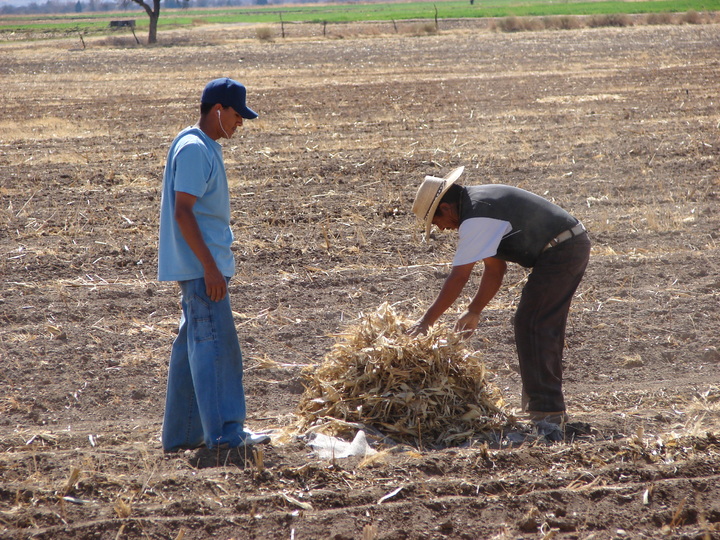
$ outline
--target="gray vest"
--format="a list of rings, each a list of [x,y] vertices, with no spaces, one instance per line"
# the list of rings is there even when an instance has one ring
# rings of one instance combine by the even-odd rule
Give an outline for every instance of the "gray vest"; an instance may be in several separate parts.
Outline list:
[[[498,247],[497,258],[529,267],[534,266],[542,250],[555,236],[577,224],[578,220],[560,207],[541,197],[522,189],[506,185],[493,184],[487,185],[465,187],[460,203],[460,223],[469,218],[482,217],[491,218],[509,222],[513,230],[505,235]]]

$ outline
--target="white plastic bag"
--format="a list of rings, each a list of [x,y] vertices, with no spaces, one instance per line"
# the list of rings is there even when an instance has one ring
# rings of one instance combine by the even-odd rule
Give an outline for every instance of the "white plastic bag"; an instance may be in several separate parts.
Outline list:
[[[322,459],[331,459],[346,458],[352,456],[359,456],[364,457],[378,453],[368,444],[365,432],[361,430],[356,433],[352,442],[347,442],[338,438],[319,433],[313,434],[308,444],[312,447],[316,455]]]

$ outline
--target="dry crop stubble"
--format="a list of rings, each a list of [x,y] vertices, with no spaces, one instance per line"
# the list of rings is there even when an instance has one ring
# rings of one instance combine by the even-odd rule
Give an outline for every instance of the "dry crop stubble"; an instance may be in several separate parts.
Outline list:
[[[337,435],[337,420],[341,420],[346,432],[346,423],[375,430],[374,435],[384,432],[393,439],[421,446],[454,445],[501,430],[510,422],[501,393],[488,382],[484,365],[479,355],[465,349],[459,336],[446,328],[434,329],[423,339],[412,339],[405,334],[411,323],[398,315],[391,305],[383,304],[374,312],[363,314],[355,327],[347,328],[320,365],[313,369],[305,368],[306,390],[298,406],[301,424],[307,429],[328,431]]]

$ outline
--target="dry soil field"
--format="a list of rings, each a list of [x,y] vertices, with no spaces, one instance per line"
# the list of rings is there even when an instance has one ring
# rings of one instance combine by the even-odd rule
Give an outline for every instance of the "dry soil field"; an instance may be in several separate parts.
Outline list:
[[[0,538],[305,539],[720,538],[719,194],[720,190],[720,26],[716,24],[630,27],[504,34],[457,24],[431,36],[371,27],[311,36],[292,26],[286,38],[261,43],[249,27],[217,27],[162,35],[158,47],[137,47],[128,39],[64,40],[0,43],[0,279]],[[530,438],[523,444],[440,449],[387,448],[373,461],[319,459],[294,431],[304,366],[320,363],[345,327],[387,301],[406,317],[419,317],[442,283],[454,251],[455,233],[437,233],[424,245],[410,208],[418,184],[425,174],[440,175],[465,164],[464,183],[508,183],[532,190],[559,203],[585,221],[593,242],[592,261],[574,302],[566,340],[566,392],[572,417],[592,425],[592,436],[552,446]],[[262,115],[224,145],[233,199],[237,270],[231,289],[245,360],[250,427],[274,430],[274,441],[260,457],[202,451],[164,456],[159,443],[167,360],[180,310],[176,285],[156,282],[156,235],[161,177],[166,149],[178,130],[196,121],[198,94],[209,78],[234,76],[249,87],[249,104]],[[480,352],[510,408],[519,406],[519,388],[510,320],[526,273],[514,266],[469,345]],[[461,305],[442,320],[451,324]]]

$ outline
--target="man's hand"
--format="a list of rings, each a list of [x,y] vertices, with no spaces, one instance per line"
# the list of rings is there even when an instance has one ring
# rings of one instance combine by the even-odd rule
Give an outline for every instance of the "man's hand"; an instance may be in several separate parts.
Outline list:
[[[421,320],[418,321],[406,331],[407,334],[414,337],[420,335],[424,335],[427,333],[429,326]]]
[[[453,266],[450,273],[446,279],[437,297],[433,303],[428,309],[421,319],[416,322],[407,332],[410,336],[425,335],[428,330],[455,301],[458,297],[469,278],[475,263],[470,263],[465,265]]]
[[[479,323],[480,313],[473,313],[469,311],[465,311],[458,320],[455,326],[455,331],[461,333],[464,339],[469,338],[473,334]]]
[[[205,276],[204,276],[206,287],[206,294],[213,302],[218,302],[226,296],[227,292],[227,280],[218,269],[216,265],[214,268],[205,270]]]

